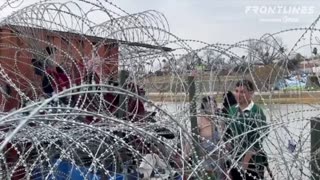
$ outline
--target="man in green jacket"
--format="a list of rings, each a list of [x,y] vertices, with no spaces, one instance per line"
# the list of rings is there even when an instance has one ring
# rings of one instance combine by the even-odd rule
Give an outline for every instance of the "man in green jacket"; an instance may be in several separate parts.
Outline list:
[[[241,80],[236,83],[235,94],[236,99],[238,104],[230,108],[228,116],[231,120],[229,125],[230,133],[228,136],[230,146],[231,154],[234,158],[232,164],[237,161],[240,166],[236,166],[230,169],[230,175],[233,180],[240,180],[263,179],[264,169],[264,164],[263,149],[262,145],[263,137],[267,136],[268,129],[267,131],[266,117],[263,112],[263,110],[252,101],[253,96],[254,92],[254,86],[252,82],[248,80]]]

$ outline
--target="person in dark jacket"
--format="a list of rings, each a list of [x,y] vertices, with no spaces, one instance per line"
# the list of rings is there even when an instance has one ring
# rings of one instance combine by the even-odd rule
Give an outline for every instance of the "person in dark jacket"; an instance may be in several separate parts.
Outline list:
[[[46,68],[46,70],[43,76],[42,81],[43,92],[46,93],[47,96],[50,97],[53,95],[53,92],[57,91],[57,81],[58,77],[56,72],[52,69],[50,68]]]
[[[223,96],[223,106],[220,113],[221,113],[220,115],[227,118],[229,113],[230,108],[235,105],[237,104],[237,103],[236,99],[234,95],[231,91],[227,91]],[[224,132],[226,130],[222,138],[224,141],[229,138],[226,137],[231,134],[230,130],[229,128],[225,128],[229,126],[229,124],[227,120],[224,120],[223,126],[222,128]]]
[[[53,48],[49,47],[46,47],[45,49],[48,55],[42,62],[44,62],[40,64],[42,65],[44,70],[42,78],[42,84],[43,92],[48,96],[46,97],[51,97],[55,91],[56,93],[57,91],[57,89],[58,75],[56,71],[52,66],[52,61],[54,61],[54,52]],[[35,62],[35,60],[32,61]]]

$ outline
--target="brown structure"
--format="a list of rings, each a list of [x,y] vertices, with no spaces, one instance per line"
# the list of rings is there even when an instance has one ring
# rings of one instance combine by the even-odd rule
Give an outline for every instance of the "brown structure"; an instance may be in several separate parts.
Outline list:
[[[38,60],[45,59],[47,55],[45,51],[45,47],[54,47],[55,51],[55,62],[65,68],[68,72],[73,81],[77,78],[81,77],[81,72],[79,72],[79,65],[84,63],[84,57],[91,57],[91,53],[94,47],[96,47],[98,53],[103,61],[102,69],[104,75],[113,75],[117,74],[118,68],[118,57],[119,47],[116,40],[108,40],[101,38],[66,32],[54,31],[42,29],[18,26],[4,26],[0,28],[0,85],[1,89],[0,106],[0,111],[9,111],[22,105],[23,99],[34,99],[39,98],[42,94],[41,82],[42,76],[36,75],[32,61],[33,58]]]
[[[55,65],[61,66],[68,72],[68,76],[71,77],[72,84],[76,84],[84,75],[83,68],[87,60],[85,57],[91,58],[94,47],[99,56],[102,60],[102,68],[103,80],[109,76],[117,76],[118,72],[119,58],[118,59],[119,49],[119,44],[122,44],[150,49],[155,49],[165,51],[173,51],[170,48],[132,42],[127,42],[73,33],[43,29],[25,26],[9,25],[0,27],[0,111],[10,111],[22,106],[24,100],[33,100],[38,99],[43,96],[42,85],[42,76],[36,75],[34,66],[32,63],[32,58],[40,61],[44,60],[48,55],[45,50],[47,46],[55,49],[55,55],[54,59]]]

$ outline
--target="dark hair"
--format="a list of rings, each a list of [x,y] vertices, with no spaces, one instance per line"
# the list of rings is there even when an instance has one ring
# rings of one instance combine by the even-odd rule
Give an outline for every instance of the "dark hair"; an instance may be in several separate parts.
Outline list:
[[[54,53],[57,49],[54,47],[50,47],[48,46],[45,48],[47,53],[50,55]]]
[[[209,101],[210,102],[211,99],[210,96],[205,96],[207,97],[203,97],[201,103],[201,109],[204,110],[205,108],[205,103],[206,105]]]
[[[228,109],[232,106],[237,104],[236,98],[235,97],[231,91],[229,91],[223,95],[223,107]]]
[[[53,48],[48,47],[44,48],[46,49],[46,52],[50,55],[51,55],[53,50],[51,49]]]
[[[57,73],[64,73],[64,72],[61,67],[57,66],[56,69]]]
[[[254,91],[254,86],[252,82],[250,80],[244,79],[245,80],[241,80],[236,83],[236,87],[238,87],[242,86],[246,87],[248,91]]]
[[[201,106],[201,110],[206,114],[214,114],[217,112],[215,112],[217,109],[217,103],[215,98],[214,97],[206,96],[202,98]]]
[[[234,95],[231,91],[227,91],[229,92],[223,94],[223,104],[222,104],[223,106],[221,111],[222,115],[223,116],[228,117],[230,107],[231,107],[237,104],[237,103],[236,99]]]
[[[34,69],[34,73],[37,75],[42,76],[44,71],[43,68],[43,62],[40,61],[34,58],[31,60],[31,64],[32,63]]]

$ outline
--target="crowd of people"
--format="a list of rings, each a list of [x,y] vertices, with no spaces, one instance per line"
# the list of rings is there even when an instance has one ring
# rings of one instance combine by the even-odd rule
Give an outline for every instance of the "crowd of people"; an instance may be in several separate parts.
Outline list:
[[[197,120],[200,149],[201,150],[198,154],[202,163],[201,166],[205,172],[201,179],[218,179],[223,180],[227,179],[236,180],[244,180],[265,179],[267,174],[271,179],[275,179],[269,166],[268,157],[263,147],[264,140],[268,135],[268,126],[266,121],[266,117],[261,107],[253,102],[254,88],[254,84],[248,80],[239,80],[236,84],[233,92],[229,91],[223,94],[222,108],[219,108],[215,97],[209,96],[203,97],[201,100],[200,113]],[[147,171],[149,180],[152,170],[158,167],[143,167],[148,163],[144,159],[139,168],[146,178]],[[162,166],[159,168],[165,168],[158,153],[151,152],[145,156],[147,160],[155,156],[154,160],[149,161],[156,165],[158,160]],[[190,144],[185,144],[183,148],[187,155],[193,158],[190,149]],[[180,158],[188,158],[180,156]]]
[[[32,63],[34,67],[35,74],[41,77],[42,92],[44,93],[44,97],[48,98],[71,87],[71,85],[75,85],[79,86],[83,83],[88,84],[98,84],[102,82],[100,82],[101,66],[101,62],[97,67],[98,55],[95,53],[92,54],[92,58],[86,58],[82,61],[78,61],[71,69],[72,72],[66,72],[66,68],[59,64],[55,63],[55,49],[50,47],[46,47],[45,49],[47,56],[45,59],[40,60],[32,59]],[[144,119],[147,112],[142,102],[139,98],[129,97],[127,105],[127,110],[123,110],[125,114],[125,118],[135,121],[139,121],[140,119]],[[103,99],[106,103],[106,111],[115,116],[121,105],[119,97],[119,94],[113,93],[107,92],[109,93],[103,93]],[[65,104],[74,105],[77,100],[84,101],[83,103],[94,104],[96,96],[85,96],[86,99],[79,99],[79,95],[74,95],[70,97],[59,98],[59,102]],[[121,88],[125,88],[134,93],[143,96],[144,90],[140,88],[137,84],[128,82]],[[102,83],[106,83],[111,86],[116,87],[120,84],[111,78],[107,81],[103,81]],[[93,123],[93,117],[87,117],[85,122],[89,123]],[[94,105],[90,105],[87,109],[94,108]],[[68,76],[72,74],[72,77]]]
[[[223,94],[223,101],[221,109],[218,106],[215,97],[208,96],[202,98],[200,110],[200,114],[198,117],[198,131],[201,138],[199,143],[201,148],[200,157],[204,159],[203,166],[208,176],[216,178],[238,180],[264,179],[266,171],[273,180],[273,175],[270,169],[266,152],[264,151],[263,142],[268,133],[266,117],[262,109],[257,104],[253,102],[254,88],[254,84],[248,80],[241,80],[236,83],[234,92],[229,91]],[[35,72],[42,77],[42,83],[43,91],[47,97],[51,97],[55,92],[59,92],[70,87],[70,83],[68,77],[64,71],[60,66],[54,66],[47,64],[43,73]],[[138,99],[130,98],[128,104],[128,119],[135,121],[139,121],[140,119],[144,119],[146,112],[143,102]],[[108,93],[103,96],[106,101],[110,102],[109,111],[114,113],[119,105],[119,96]],[[133,92],[141,95],[140,88],[133,84],[128,84],[127,88]],[[47,48],[48,58],[52,58],[52,49]],[[88,118],[88,123],[92,123],[92,119]],[[151,174],[151,171],[148,171],[144,174]],[[149,154],[149,158],[154,157]]]

